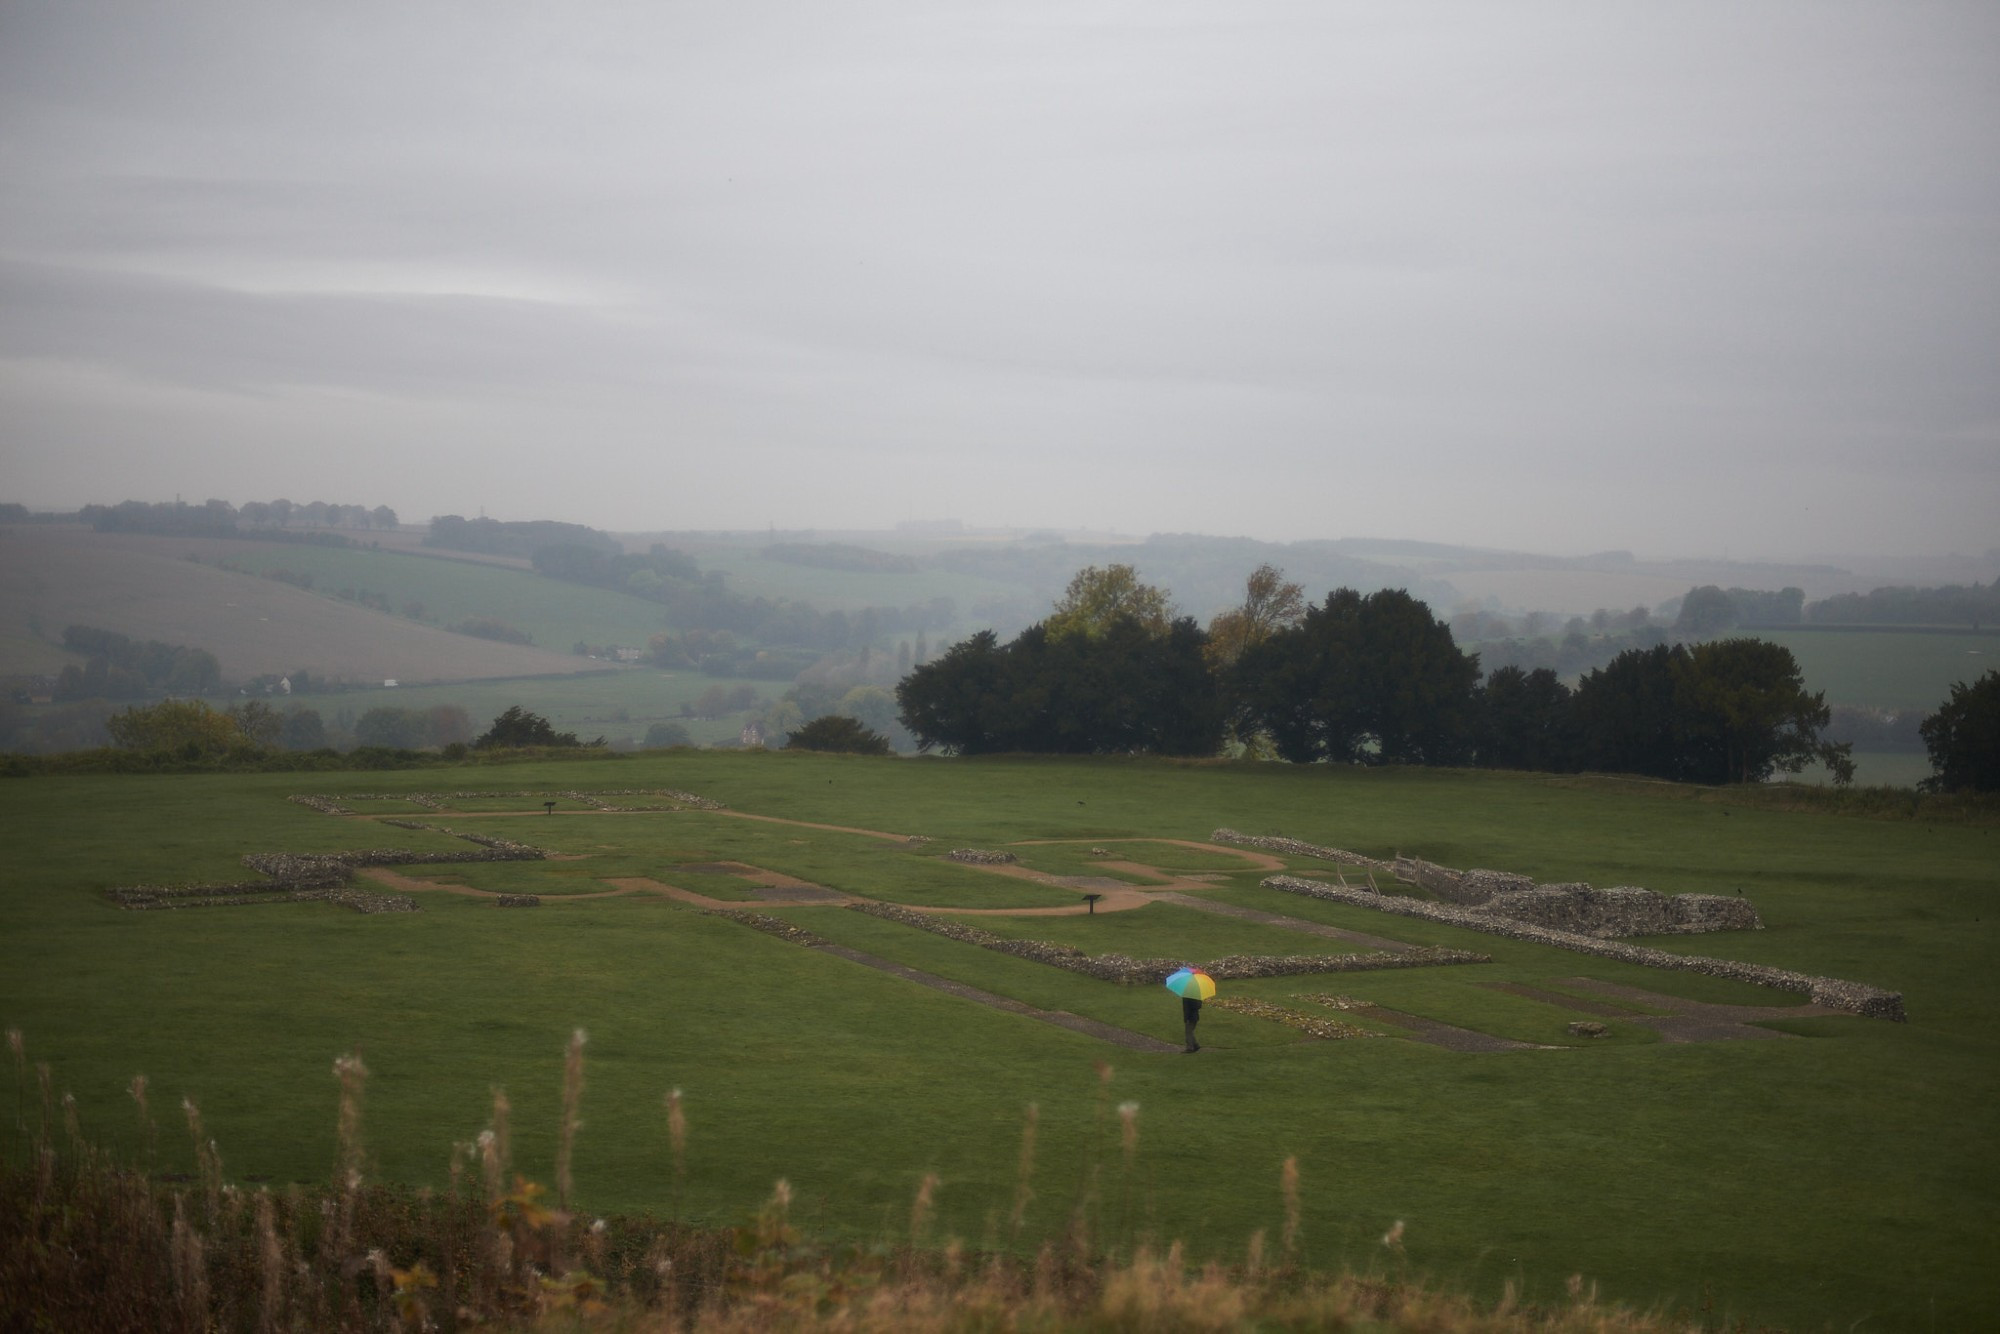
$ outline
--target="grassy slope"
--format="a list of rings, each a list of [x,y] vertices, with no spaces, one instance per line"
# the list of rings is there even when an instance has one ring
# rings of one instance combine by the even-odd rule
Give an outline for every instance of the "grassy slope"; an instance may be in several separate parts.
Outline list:
[[[261,551],[279,568],[303,570],[322,560],[362,570],[377,564],[397,577],[424,575],[485,588],[479,612],[513,620],[515,606],[534,608],[536,595],[554,589],[550,605],[573,601],[580,617],[589,606],[588,590],[567,590],[524,573],[391,554],[236,542],[101,535],[70,527],[10,529],[0,570],[0,653],[13,641],[58,640],[65,625],[77,622],[145,639],[196,645],[215,653],[231,679],[306,669],[320,676],[356,679],[449,680],[568,672],[591,666],[568,653],[576,637],[544,638],[566,627],[541,624],[534,649],[471,638],[281,583],[189,559],[253,562]],[[48,670],[46,652],[35,657],[0,657],[0,673]],[[396,607],[405,599],[388,577],[370,581],[357,577],[353,585],[387,593]],[[613,594],[601,595],[643,610],[649,605]]]
[[[641,646],[666,627],[661,606],[623,593],[549,580],[529,571],[468,560],[395,552],[238,542],[212,544],[203,557],[259,573],[276,570],[313,575],[315,593],[332,597],[342,587],[383,593],[399,613],[411,602],[420,603],[425,621],[448,626],[476,617],[491,617],[531,634],[539,646],[566,653],[579,640],[595,645]]]
[[[943,1221],[976,1242],[1010,1209],[1023,1104],[1041,1105],[1041,1151],[1030,1233],[1059,1228],[1093,1159],[1104,1173],[1103,1227],[1121,1237],[1149,1228],[1227,1258],[1280,1219],[1278,1165],[1296,1153],[1305,1179],[1305,1242],[1314,1261],[1371,1263],[1382,1228],[1406,1218],[1414,1263],[1492,1293],[1509,1277],[1546,1296],[1579,1269],[1620,1299],[1697,1305],[1710,1287],[1721,1307],[1807,1326],[1965,1327],[1993,1309],[1986,1248],[2000,1215],[1991,1122],[1997,1082],[1990,967],[2000,835],[1990,826],[1890,823],[1748,807],[1724,794],[1483,774],[1037,761],[869,761],[815,756],[699,754],[627,762],[451,773],[48,780],[9,786],[0,931],[11,946],[0,1011],[78,1097],[88,1129],[133,1148],[140,1143],[124,1082],[144,1069],[162,1106],[194,1096],[234,1175],[320,1177],[333,1161],[331,1056],[358,1047],[371,1065],[368,1138],[383,1175],[441,1181],[449,1145],[483,1125],[490,1085],[510,1090],[523,1168],[549,1179],[561,1044],[573,1025],[592,1033],[578,1191],[592,1208],[665,1207],[672,1195],[660,1095],[684,1087],[694,1128],[686,1204],[702,1218],[733,1219],[785,1174],[813,1225],[870,1235],[902,1218],[918,1176],[941,1173]],[[1217,824],[1566,879],[1751,894],[1768,930],[1667,944],[1901,987],[1913,1019],[1903,1026],[1841,1018],[1795,1022],[1803,1040],[1674,1047],[1628,1025],[1592,1048],[1466,1057],[1400,1040],[1310,1044],[1263,1022],[1211,1011],[1201,1058],[1142,1056],[943,996],[654,900],[603,900],[518,913],[433,894],[419,915],[363,917],[315,905],[123,915],[92,891],[129,880],[239,877],[239,852],[405,843],[433,836],[330,819],[281,800],[288,791],[637,786],[690,787],[745,810],[933,836],[932,850],[1032,838],[1204,837]],[[888,898],[932,882],[938,902],[977,903],[980,882],[961,870],[926,883],[923,855],[875,839],[713,816],[560,816],[460,822],[603,860],[505,868],[505,887],[574,888],[578,869],[655,874],[678,861],[732,856]],[[1513,1037],[1559,1043],[1566,1015],[1478,985],[1590,975],[1711,1000],[1788,998],[1275,895],[1238,876],[1219,896],[1394,937],[1487,950],[1492,966],[1249,983],[1234,990],[1278,1000],[1335,990]],[[1179,1016],[1164,992],[1121,989],[833,910],[789,909],[815,931],[1025,1000],[1176,1038]],[[1131,918],[1057,919],[1035,934],[1095,947],[1220,953],[1266,931],[1151,908]],[[1141,1103],[1142,1146],[1130,1177],[1120,1168],[1114,1123],[1093,1133],[1098,1059],[1116,1067],[1107,1098]],[[185,1138],[162,1128],[161,1163],[185,1165]]]

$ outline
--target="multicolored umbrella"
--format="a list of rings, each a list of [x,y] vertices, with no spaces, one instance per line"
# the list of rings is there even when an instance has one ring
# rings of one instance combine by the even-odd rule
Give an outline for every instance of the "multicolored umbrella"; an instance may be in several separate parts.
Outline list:
[[[1207,974],[1197,969],[1184,967],[1169,975],[1163,984],[1175,994],[1184,998],[1204,1001],[1215,996],[1217,989],[1214,980]]]

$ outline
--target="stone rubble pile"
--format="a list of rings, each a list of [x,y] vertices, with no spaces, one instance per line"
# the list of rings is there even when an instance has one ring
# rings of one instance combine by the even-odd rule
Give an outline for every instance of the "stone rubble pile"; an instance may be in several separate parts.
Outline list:
[[[337,799],[331,796],[318,794],[296,794],[289,797],[289,801],[306,806],[321,813],[332,815],[349,815],[355,812],[341,805]]]
[[[1018,856],[1011,852],[961,848],[945,853],[944,859],[960,863],[979,865],[1009,865],[1018,863]]]
[[[1365,1028],[1326,1016],[1315,1015],[1257,999],[1238,997],[1221,997],[1208,1002],[1220,1008],[1275,1022],[1316,1038],[1334,1040],[1375,1037],[1379,1035]]]
[[[1525,875],[1480,868],[1462,871],[1414,858],[1399,856],[1392,866],[1398,880],[1418,885],[1449,903],[1492,916],[1579,934],[1608,938],[1638,935],[1681,934],[1761,929],[1762,924],[1753,904],[1739,896],[1688,894],[1668,897],[1640,887],[1623,886],[1599,889],[1582,882],[1540,885]]]
[[[1814,1003],[1866,1016],[1900,1022],[1905,1019],[1902,994],[1855,982],[1803,974],[1771,966],[1676,953],[1498,917],[1472,909],[1347,888],[1288,876],[1271,876],[1260,882],[1262,886],[1318,899],[1428,920],[1643,966],[1691,972],[1753,983],[1808,996]]]
[[[1686,894],[1669,897],[1638,887],[1595,888],[1585,883],[1532,887],[1498,894],[1477,904],[1472,910],[1491,916],[1602,938],[1642,935],[1681,934],[1763,929],[1754,906],[1746,898],[1704,894]]]

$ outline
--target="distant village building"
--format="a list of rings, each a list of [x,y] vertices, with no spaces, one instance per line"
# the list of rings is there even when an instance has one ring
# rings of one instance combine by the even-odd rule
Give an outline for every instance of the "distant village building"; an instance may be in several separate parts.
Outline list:
[[[762,727],[757,721],[746,722],[741,730],[739,737],[740,743],[745,747],[762,747],[765,743],[765,737]]]
[[[623,662],[637,662],[644,656],[644,650],[639,648],[625,647],[618,647],[614,651],[617,660]]]
[[[388,678],[383,681],[383,688],[397,688],[399,683],[397,679],[393,678]]]

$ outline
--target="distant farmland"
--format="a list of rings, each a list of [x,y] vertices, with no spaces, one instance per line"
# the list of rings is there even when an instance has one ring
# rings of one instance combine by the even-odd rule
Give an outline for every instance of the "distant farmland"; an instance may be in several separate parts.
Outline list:
[[[357,562],[380,561],[382,578],[353,585],[385,593],[395,606],[413,567],[421,567],[442,608],[491,606],[481,613],[505,619],[534,607],[517,593],[543,583],[532,576],[394,554],[237,542],[99,534],[81,528],[21,527],[8,530],[0,576],[0,673],[50,671],[48,648],[69,624],[91,625],[131,636],[205,648],[216,655],[232,680],[306,669],[318,676],[356,681],[477,679],[574,673],[603,666],[567,652],[576,636],[529,647],[478,639],[325,595],[317,575],[314,590],[201,562],[224,556],[236,561],[300,571],[327,570],[332,591],[346,584]],[[550,593],[575,607],[574,626],[604,630],[618,628],[608,617],[591,615],[591,591],[550,584]],[[486,590],[486,600],[447,597],[447,588],[472,588],[479,579],[507,580]],[[636,608],[620,637],[640,636],[646,604],[621,598]],[[571,628],[546,620],[544,634]]]
[[[1970,682],[1987,671],[2000,667],[2000,634],[1963,632],[1959,633],[1883,628],[1844,630],[1759,629],[1741,632],[1782,645],[1793,652],[1809,689],[1825,692],[1828,705],[1898,710],[1906,709],[1933,710],[1946,699],[1953,682]]]

